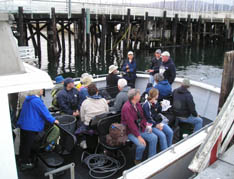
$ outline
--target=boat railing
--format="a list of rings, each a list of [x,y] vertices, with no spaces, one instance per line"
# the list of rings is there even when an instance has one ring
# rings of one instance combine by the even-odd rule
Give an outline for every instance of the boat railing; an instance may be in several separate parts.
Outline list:
[[[54,170],[48,172],[44,174],[46,178],[48,175],[49,177],[49,179],[53,179],[53,174],[56,174],[65,170],[70,169],[70,173],[71,179],[75,179],[75,172],[74,167],[75,169],[75,163],[70,163],[70,164],[63,166]]]

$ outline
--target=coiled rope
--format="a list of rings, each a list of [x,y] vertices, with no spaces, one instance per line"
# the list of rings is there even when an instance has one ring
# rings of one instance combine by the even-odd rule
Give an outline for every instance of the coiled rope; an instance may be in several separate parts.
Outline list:
[[[101,179],[107,178],[112,176],[118,172],[118,170],[122,169],[126,164],[126,159],[124,155],[121,150],[118,150],[123,159],[123,163],[121,166],[121,163],[117,160],[111,157],[104,154],[89,154],[89,153],[85,151],[83,152],[81,157],[81,161],[87,165],[89,169],[89,175],[94,178],[97,179]]]

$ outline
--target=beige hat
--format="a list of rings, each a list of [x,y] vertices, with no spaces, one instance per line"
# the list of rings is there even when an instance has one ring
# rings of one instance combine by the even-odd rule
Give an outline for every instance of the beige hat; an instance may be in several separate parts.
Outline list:
[[[118,69],[118,67],[114,65],[110,65],[112,66],[109,66],[109,74],[113,72]]]
[[[164,51],[161,55],[162,56],[166,56],[170,57],[170,53],[168,51]]]
[[[191,83],[190,85],[190,80],[186,78],[184,78],[182,82],[182,85],[185,86],[190,87]]]
[[[82,85],[87,86],[92,83],[93,79],[91,75],[87,74],[89,75],[85,75],[81,78],[80,82],[81,80]]]

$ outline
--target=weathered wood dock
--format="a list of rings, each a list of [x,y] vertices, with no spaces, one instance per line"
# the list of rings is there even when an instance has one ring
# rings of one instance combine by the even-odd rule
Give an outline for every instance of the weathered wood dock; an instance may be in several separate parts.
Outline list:
[[[222,12],[218,13],[212,12],[202,12],[190,11],[184,11],[165,9],[160,9],[151,7],[129,6],[126,4],[113,4],[81,3],[70,1],[50,1],[50,7],[46,6],[47,1],[40,2],[37,7],[35,3],[39,3],[39,1],[31,1],[31,4],[16,8],[16,4],[6,4],[8,12],[14,14],[15,20],[13,26],[13,32],[18,41],[18,46],[27,46],[30,40],[35,48],[35,54],[38,58],[40,63],[42,57],[41,48],[41,37],[47,41],[47,51],[48,61],[52,63],[57,63],[61,55],[63,63],[67,54],[70,61],[71,59],[71,51],[74,50],[75,65],[78,66],[81,62],[88,66],[91,58],[98,55],[108,65],[113,63],[111,55],[116,54],[118,50],[122,50],[124,58],[128,50],[161,48],[177,46],[185,46],[202,43],[204,44],[226,42],[228,41],[233,42],[234,17],[231,12]],[[68,39],[68,45],[65,45],[65,39]],[[74,42],[74,49],[72,49],[72,44]],[[53,4],[55,8],[51,7]]]

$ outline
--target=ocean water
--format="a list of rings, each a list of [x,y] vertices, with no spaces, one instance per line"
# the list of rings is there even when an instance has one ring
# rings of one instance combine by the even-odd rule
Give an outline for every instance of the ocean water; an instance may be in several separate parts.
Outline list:
[[[222,72],[224,56],[225,52],[229,51],[233,49],[233,44],[217,44],[193,46],[170,48],[161,48],[162,51],[166,50],[170,52],[171,56],[175,63],[177,76],[183,77],[187,77],[196,81],[200,81],[219,87],[221,86]],[[108,72],[108,66],[112,64],[118,65],[120,70],[123,62],[126,57],[124,57],[122,51],[118,50],[114,53],[111,51],[109,51],[110,55],[109,59],[101,59],[97,52],[96,56],[90,52],[90,57],[81,57],[77,63],[75,63],[74,56],[74,49],[73,36],[71,42],[71,53],[69,56],[68,45],[68,40],[65,41],[66,48],[65,59],[61,53],[58,65],[55,63],[52,64],[48,63],[47,56],[47,42],[44,40],[42,40],[42,60],[40,64],[40,68],[48,72],[53,80],[56,75],[61,74],[65,77],[69,76],[72,77],[79,77],[82,73],[87,72],[93,74],[104,74]],[[137,62],[137,71],[144,71],[150,68],[150,62],[154,54],[154,49],[152,50],[133,50],[135,58]],[[67,39],[67,36],[64,37]]]

